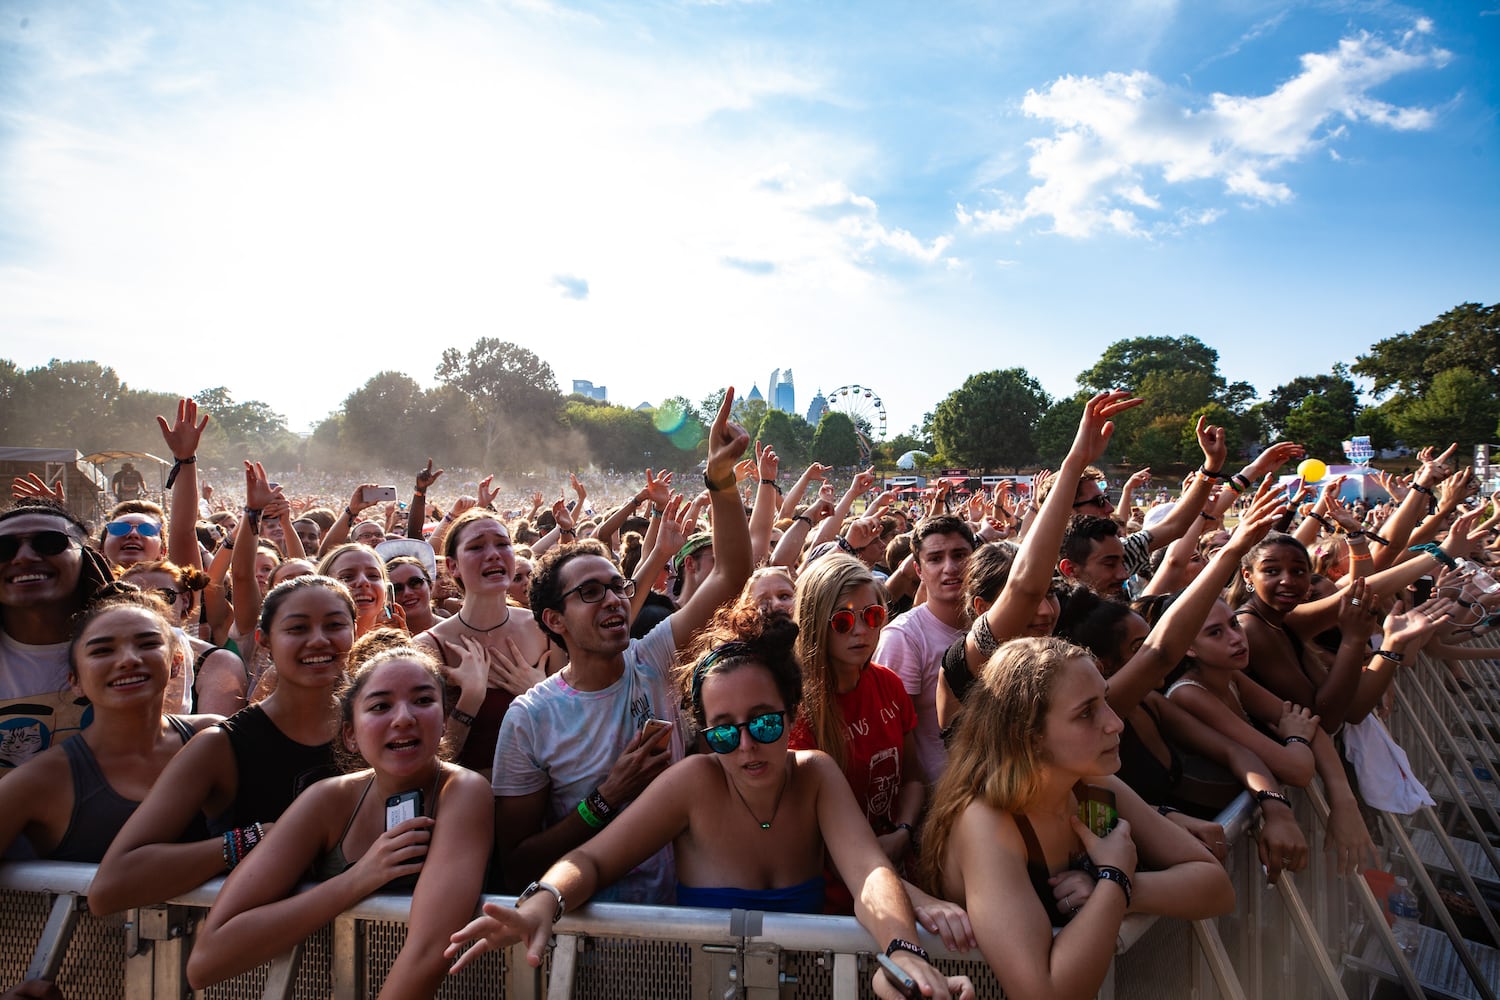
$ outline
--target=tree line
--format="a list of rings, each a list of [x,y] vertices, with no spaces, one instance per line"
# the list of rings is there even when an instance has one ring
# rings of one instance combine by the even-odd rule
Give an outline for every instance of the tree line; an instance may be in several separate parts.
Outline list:
[[[774,447],[786,468],[815,461],[841,468],[869,461],[888,468],[907,451],[925,452],[924,468],[956,466],[998,472],[1056,463],[1066,453],[1085,400],[1104,388],[1129,387],[1148,402],[1121,416],[1111,452],[1120,462],[1162,470],[1197,460],[1193,429],[1200,414],[1230,430],[1232,448],[1243,451],[1275,438],[1300,441],[1313,456],[1336,462],[1348,437],[1367,434],[1376,449],[1456,440],[1463,447],[1500,439],[1500,306],[1463,303],[1416,330],[1378,340],[1351,365],[1290,379],[1260,400],[1250,384],[1230,381],[1219,371],[1219,353],[1194,336],[1150,336],[1116,341],[1077,380],[1077,393],[1053,399],[1023,367],[976,373],[941,400],[919,425],[879,443],[845,413],[828,411],[816,425],[757,400],[741,400],[735,414],[755,438]],[[209,465],[232,467],[249,454],[278,469],[303,464],[332,471],[415,466],[433,454],[447,464],[512,474],[587,466],[624,471],[648,466],[687,469],[703,458],[705,434],[724,388],[695,401],[681,394],[641,410],[561,393],[551,366],[522,345],[484,337],[467,350],[445,350],[429,388],[404,372],[380,371],[349,396],[305,438],[289,431],[284,417],[259,400],[236,402],[225,387],[209,387],[193,395],[213,417],[201,451]],[[27,370],[0,359],[0,445],[160,452],[153,416],[174,412],[176,395],[130,388],[110,368],[95,361],[53,361]],[[1375,402],[1363,404],[1354,377],[1369,380]]]

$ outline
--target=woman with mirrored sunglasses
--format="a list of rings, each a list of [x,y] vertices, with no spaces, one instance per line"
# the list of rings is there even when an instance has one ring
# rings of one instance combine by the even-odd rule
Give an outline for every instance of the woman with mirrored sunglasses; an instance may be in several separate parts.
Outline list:
[[[164,558],[165,546],[164,528],[166,514],[160,506],[150,501],[132,500],[117,504],[110,514],[99,537],[100,550],[114,567],[126,568],[139,562],[153,561]]]
[[[912,700],[896,673],[872,661],[888,613],[869,567],[852,556],[836,554],[823,556],[804,571],[796,586],[797,653],[804,671],[804,700],[790,737],[793,749],[820,749],[842,768],[860,807],[887,856],[900,871],[915,852],[915,828],[920,819],[926,787],[916,753],[915,734],[917,719]],[[854,905],[849,891],[830,874],[825,912],[850,914]]]
[[[448,956],[459,956],[455,971],[481,953],[525,940],[531,965],[540,965],[555,921],[668,844],[675,848],[678,905],[797,912],[820,911],[825,848],[846,883],[858,887],[856,916],[881,948],[936,997],[975,995],[968,979],[942,977],[917,945],[916,916],[899,879],[875,839],[837,766],[822,752],[788,750],[786,720],[795,716],[801,698],[802,676],[794,654],[796,627],[785,614],[762,615],[756,608],[722,609],[697,639],[679,676],[710,752],[690,756],[663,772],[628,808],[608,818],[603,828],[583,846],[567,854],[521,894],[515,908],[486,903],[483,915],[455,935]],[[874,991],[883,998],[899,996],[878,973]],[[972,945],[968,937],[945,943],[962,951]]]

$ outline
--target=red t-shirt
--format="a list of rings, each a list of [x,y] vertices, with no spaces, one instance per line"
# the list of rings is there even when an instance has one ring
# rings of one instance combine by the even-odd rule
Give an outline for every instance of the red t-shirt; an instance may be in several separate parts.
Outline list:
[[[899,677],[885,667],[871,663],[862,671],[855,689],[836,696],[837,705],[845,724],[846,741],[844,772],[857,799],[876,833],[886,833],[893,829],[892,814],[905,763],[901,758],[905,736],[916,728],[917,718],[913,704]],[[799,716],[792,729],[788,745],[793,749],[819,749],[805,720]]]
[[[835,696],[845,727],[846,739],[844,773],[875,834],[889,833],[895,828],[892,815],[906,762],[902,758],[905,737],[917,727],[917,716],[911,698],[897,674],[872,662],[865,667],[854,690]],[[830,865],[825,873],[827,888],[825,913],[852,913],[852,898]],[[820,749],[804,719],[799,715],[788,738],[790,749]]]

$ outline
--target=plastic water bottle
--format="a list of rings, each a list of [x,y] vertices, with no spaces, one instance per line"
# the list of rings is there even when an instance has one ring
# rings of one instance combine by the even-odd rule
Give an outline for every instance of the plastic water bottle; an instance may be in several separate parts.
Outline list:
[[[1410,889],[1408,879],[1404,877],[1396,877],[1395,887],[1390,893],[1388,899],[1388,910],[1393,919],[1393,932],[1396,942],[1409,960],[1416,954],[1420,938],[1420,909],[1417,899]]]

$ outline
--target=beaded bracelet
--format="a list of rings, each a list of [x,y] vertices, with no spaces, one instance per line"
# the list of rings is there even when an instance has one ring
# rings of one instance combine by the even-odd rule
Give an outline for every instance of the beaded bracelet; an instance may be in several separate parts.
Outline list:
[[[804,521],[810,528],[814,526],[814,523],[811,518],[805,515],[799,515],[794,516],[793,521]]]

